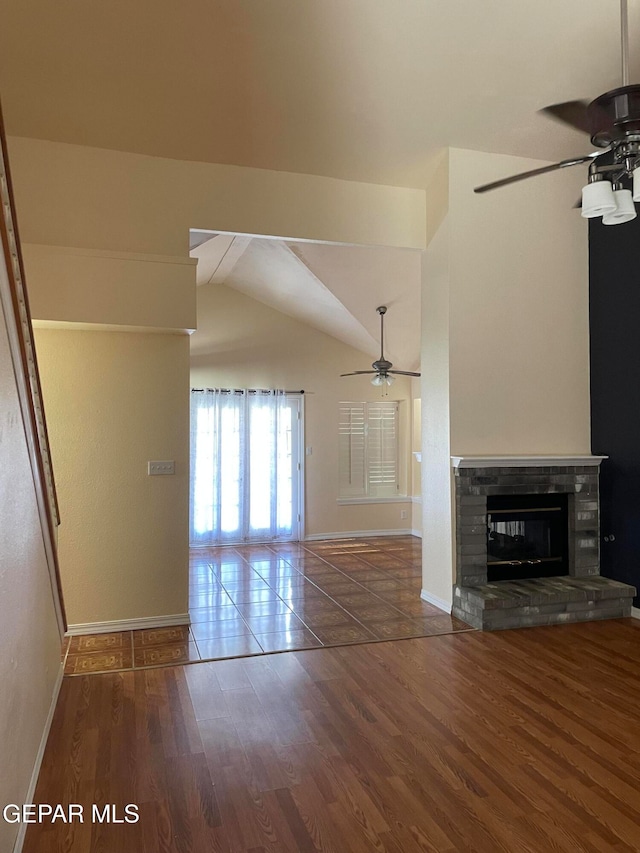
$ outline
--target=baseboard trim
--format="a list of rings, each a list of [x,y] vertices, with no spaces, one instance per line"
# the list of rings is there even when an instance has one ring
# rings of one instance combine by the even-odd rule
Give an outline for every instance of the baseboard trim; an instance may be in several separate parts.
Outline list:
[[[423,589],[420,594],[421,599],[435,606],[449,614],[452,612],[452,603],[446,601],[430,593]]]
[[[418,538],[422,539],[422,531],[415,530],[411,530],[411,535],[412,535]]]
[[[412,529],[391,529],[389,530],[368,530],[350,531],[332,532],[306,535],[304,541],[309,541],[341,539],[387,536],[400,536],[413,535]]]
[[[632,607],[631,610],[631,617],[636,619],[640,619],[640,608]]]
[[[190,624],[190,617],[188,612],[186,613],[161,616],[90,623],[80,623],[69,625],[66,634],[68,636],[117,632],[123,631],[176,626]]]
[[[63,679],[64,669],[64,664],[61,662],[54,686],[49,709],[38,750],[36,756],[27,792],[22,802],[27,803],[33,803],[37,783],[45,750]],[[23,846],[28,826],[29,825],[21,821],[13,848],[13,853],[21,853]]]

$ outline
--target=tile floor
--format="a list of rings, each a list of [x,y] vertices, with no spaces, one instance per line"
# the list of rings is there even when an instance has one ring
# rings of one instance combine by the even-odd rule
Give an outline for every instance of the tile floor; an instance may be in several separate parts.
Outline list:
[[[421,577],[421,541],[414,536],[359,539],[193,549],[190,561],[190,604],[191,626],[164,628],[75,637],[69,641],[64,674],[73,675],[181,664],[195,661],[245,656],[279,651],[424,636],[470,630],[469,626],[420,599]]]

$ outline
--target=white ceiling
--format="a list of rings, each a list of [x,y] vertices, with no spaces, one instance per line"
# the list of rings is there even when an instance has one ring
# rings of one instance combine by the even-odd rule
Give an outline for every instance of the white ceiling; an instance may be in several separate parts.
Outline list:
[[[452,146],[554,159],[588,151],[588,140],[535,114],[543,105],[579,97],[593,97],[619,84],[618,4],[616,0],[325,0],[115,0],[103,4],[85,0],[0,0],[0,84],[8,133],[177,158],[244,165],[407,186],[424,186],[437,148]],[[630,0],[632,79],[640,78],[640,0]]]
[[[366,369],[369,363],[380,354],[379,316],[374,309],[383,303],[389,309],[385,319],[385,354],[398,369],[418,369],[420,345],[420,252],[406,250],[371,247],[356,247],[327,244],[297,243],[229,235],[210,235],[203,243],[205,232],[192,232],[192,257],[198,258],[197,281],[199,286],[223,285],[240,291],[365,353],[369,356],[357,364],[345,365],[345,369]]]

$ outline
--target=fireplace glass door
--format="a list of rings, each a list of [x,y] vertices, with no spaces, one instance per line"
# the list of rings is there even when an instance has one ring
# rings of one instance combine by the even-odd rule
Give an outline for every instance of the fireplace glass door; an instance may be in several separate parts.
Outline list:
[[[568,575],[568,547],[567,494],[547,495],[496,496],[487,498],[487,569],[489,581]]]

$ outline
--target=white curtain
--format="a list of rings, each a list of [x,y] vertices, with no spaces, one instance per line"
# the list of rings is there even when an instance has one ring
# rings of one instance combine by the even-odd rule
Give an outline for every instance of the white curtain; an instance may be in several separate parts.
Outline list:
[[[192,545],[208,545],[292,538],[296,529],[297,513],[294,467],[297,463],[294,444],[296,423],[299,401],[282,391],[231,391],[208,389],[191,393],[191,471],[190,540]]]

